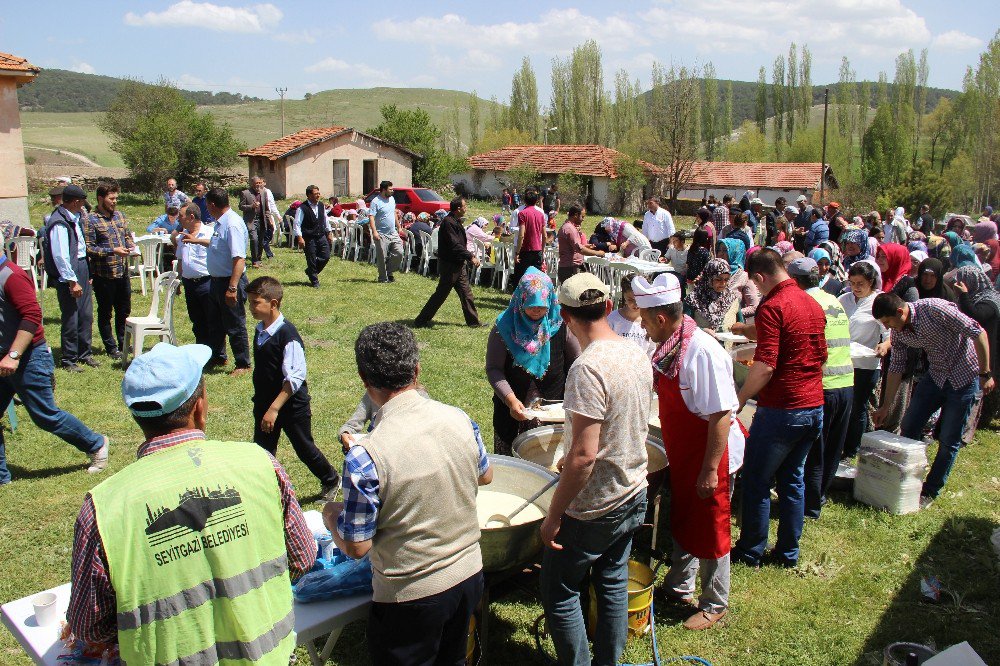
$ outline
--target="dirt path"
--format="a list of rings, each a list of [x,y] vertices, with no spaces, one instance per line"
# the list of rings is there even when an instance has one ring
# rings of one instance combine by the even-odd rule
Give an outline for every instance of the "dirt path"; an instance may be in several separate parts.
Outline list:
[[[80,161],[83,165],[91,167],[99,167],[102,166],[83,155],[65,150],[49,148],[27,144],[23,147],[32,149],[64,154]]]

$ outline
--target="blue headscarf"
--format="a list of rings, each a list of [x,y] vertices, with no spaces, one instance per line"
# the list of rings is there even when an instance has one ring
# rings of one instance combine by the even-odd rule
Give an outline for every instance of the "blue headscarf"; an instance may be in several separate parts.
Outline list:
[[[550,340],[563,323],[555,289],[549,277],[535,267],[529,267],[518,283],[507,309],[499,315],[496,321],[496,327],[516,365],[522,368],[535,378],[542,378],[546,373],[550,364]],[[524,310],[530,307],[547,307],[547,313],[538,321],[532,320]]]
[[[819,261],[824,259],[832,264],[832,260],[830,254],[824,249],[816,247],[808,253],[808,257],[812,259],[818,263]]]
[[[845,232],[840,240],[845,244],[852,243],[858,246],[860,250],[859,254],[852,256],[844,255],[843,262],[845,270],[850,268],[856,262],[870,258],[868,241],[869,235],[867,231],[863,229],[853,229]]]
[[[978,267],[979,263],[973,247],[965,242],[954,247],[950,255],[950,259],[952,267],[958,269],[968,266]]]
[[[731,273],[736,273],[737,271],[745,268],[745,264],[746,246],[744,242],[736,238],[725,238],[718,242],[726,247]]]

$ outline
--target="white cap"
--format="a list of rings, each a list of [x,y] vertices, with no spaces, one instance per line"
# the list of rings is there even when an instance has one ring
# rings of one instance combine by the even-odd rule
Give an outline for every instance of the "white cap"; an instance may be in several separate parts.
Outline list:
[[[649,308],[673,304],[681,301],[681,286],[676,276],[668,271],[657,275],[651,285],[643,276],[634,277],[631,284],[638,308]]]
[[[807,197],[803,194],[801,195],[799,195],[796,200],[798,202],[803,202],[807,201]]]

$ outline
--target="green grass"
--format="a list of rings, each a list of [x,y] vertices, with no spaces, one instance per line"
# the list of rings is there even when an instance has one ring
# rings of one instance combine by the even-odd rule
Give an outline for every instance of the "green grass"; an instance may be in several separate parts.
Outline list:
[[[805,524],[801,567],[795,571],[733,569],[732,610],[728,627],[700,633],[686,632],[666,609],[657,609],[657,636],[661,655],[695,654],[717,664],[881,664],[881,652],[891,641],[908,640],[945,646],[967,639],[988,663],[1000,663],[1000,570],[987,542],[1000,521],[1000,482],[995,466],[1000,438],[992,431],[980,433],[979,441],[961,452],[947,489],[931,509],[911,516],[892,516],[855,503],[846,494],[836,493],[819,521]],[[412,320],[436,283],[410,272],[389,288],[375,283],[375,267],[333,260],[323,275],[323,288],[317,292],[304,286],[304,255],[281,248],[265,270],[250,275],[273,274],[288,284],[283,310],[304,335],[309,366],[316,441],[336,465],[343,463],[335,431],[352,411],[363,391],[353,361],[352,344],[361,326],[380,320]],[[21,425],[16,433],[5,432],[15,483],[0,490],[0,559],[5,565],[0,581],[0,603],[68,581],[74,520],[84,494],[102,478],[86,474],[81,453],[31,424],[23,408],[17,408]],[[462,407],[482,426],[486,442],[492,441],[490,389],[483,372],[486,331],[465,329],[456,298],[450,298],[442,309],[435,329],[416,331],[421,347],[422,379],[434,398]],[[120,402],[121,372],[99,354],[104,366],[76,376],[57,372],[57,402],[112,439],[111,473],[130,463],[142,436]],[[493,664],[539,663],[528,630],[542,609],[532,595],[514,590],[493,603],[490,650]],[[213,438],[245,440],[251,436],[250,377],[232,379],[220,372],[207,376],[209,404],[208,431]],[[307,509],[315,508],[319,485],[283,442],[279,452]],[[332,659],[335,664],[366,664],[363,622],[347,628]],[[919,577],[934,574],[961,598],[938,606],[920,603]],[[492,289],[474,289],[482,320],[491,321],[509,299]],[[48,341],[58,346],[58,311],[52,289],[43,295]],[[0,631],[0,664],[28,664],[9,632]],[[152,217],[156,208],[128,197],[125,208],[135,225]],[[649,661],[649,638],[631,640],[624,661]],[[177,328],[182,344],[192,341],[183,304],[177,308]],[[136,294],[132,311],[139,313],[148,307],[148,300]],[[489,212],[476,203],[472,215]],[[43,209],[35,204],[31,211],[36,219]]]
[[[319,93],[308,100],[285,99],[285,134],[309,127],[340,125],[366,131],[381,122],[380,107],[387,104],[396,104],[402,108],[426,110],[437,127],[453,133],[451,116],[455,105],[459,107],[460,129],[463,145],[469,142],[468,111],[469,93],[448,90],[424,89],[373,88],[330,90]],[[102,166],[124,167],[120,158],[110,150],[108,138],[95,124],[101,113],[85,112],[28,112],[20,113],[25,144],[68,150],[86,155]],[[204,106],[202,110],[231,125],[237,137],[252,148],[280,137],[281,117],[279,100],[268,100],[235,105]],[[489,116],[490,100],[480,100],[481,128]]]

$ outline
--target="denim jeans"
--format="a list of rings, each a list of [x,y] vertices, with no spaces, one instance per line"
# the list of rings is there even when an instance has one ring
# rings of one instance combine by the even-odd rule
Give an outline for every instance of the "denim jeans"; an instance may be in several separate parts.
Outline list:
[[[797,564],[799,549],[798,545],[804,522],[804,464],[809,451],[823,427],[823,406],[803,409],[783,409],[758,407],[749,432],[742,471],[742,515],[740,536],[733,549],[732,559],[753,565],[759,564],[767,547],[770,510],[770,487],[772,479],[776,479],[779,502],[779,522],[774,554],[780,563],[790,565]]]
[[[20,397],[27,412],[36,426],[59,437],[84,453],[94,453],[104,444],[103,436],[96,433],[83,424],[79,419],[56,406],[52,383],[54,371],[54,364],[51,352],[44,342],[26,350],[15,373],[7,377],[0,378],[0,405],[7,406],[15,393]],[[0,484],[9,483],[11,476],[6,464],[5,446],[2,429],[0,432]]]
[[[939,448],[923,486],[922,495],[936,497],[946,482],[962,442],[963,429],[968,418],[979,387],[977,378],[964,387],[956,389],[947,381],[943,387],[936,386],[930,374],[926,374],[918,383],[912,394],[909,407],[904,415],[901,426],[901,436],[922,441],[922,431],[932,414],[940,407],[941,413],[938,423],[939,430]]]
[[[823,427],[820,435],[815,441],[808,454],[804,473],[805,485],[805,516],[818,519],[829,488],[836,474],[843,450],[851,415],[853,399],[853,387],[824,390]]]
[[[646,491],[642,490],[618,508],[596,519],[583,521],[564,514],[556,541],[563,546],[562,550],[544,549],[540,588],[547,622],[561,664],[579,666],[614,666],[623,652],[627,637],[627,605],[628,563],[633,534],[642,522],[646,509]],[[593,647],[594,657],[591,661],[581,603],[582,586],[588,572],[596,594],[597,616]]]

